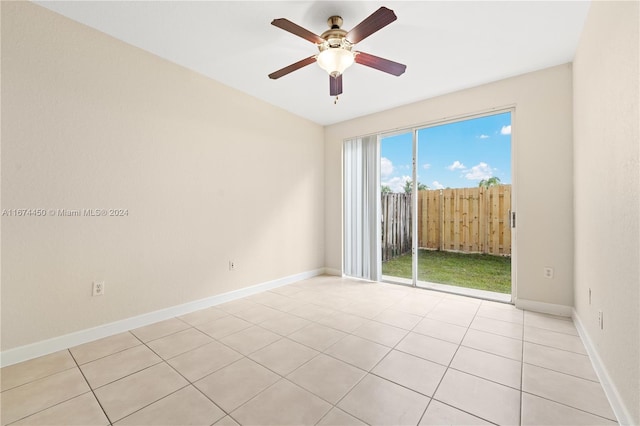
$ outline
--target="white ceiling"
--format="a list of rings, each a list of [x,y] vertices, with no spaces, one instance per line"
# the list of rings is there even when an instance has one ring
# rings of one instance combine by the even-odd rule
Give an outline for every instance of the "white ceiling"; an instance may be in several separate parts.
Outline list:
[[[43,6],[159,56],[320,124],[326,125],[508,77],[572,61],[589,6],[589,1],[389,1],[384,2],[358,1],[107,1],[36,2]],[[398,78],[358,64],[344,73],[344,91],[336,105],[329,95],[329,76],[316,65],[312,64],[278,80],[269,80],[267,74],[318,52],[313,44],[271,25],[273,18],[286,18],[317,34],[327,30],[326,19],[333,14],[344,18],[343,28],[349,30],[382,5],[394,10],[399,19],[358,44],[355,49],[406,64],[407,72]]]

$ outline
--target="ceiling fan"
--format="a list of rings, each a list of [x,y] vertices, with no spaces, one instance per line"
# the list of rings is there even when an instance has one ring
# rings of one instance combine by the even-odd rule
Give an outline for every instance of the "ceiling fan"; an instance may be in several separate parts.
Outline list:
[[[315,62],[330,74],[330,96],[337,96],[342,93],[342,73],[355,62],[393,75],[398,76],[405,72],[406,65],[392,61],[363,52],[353,50],[354,46],[361,41],[396,20],[397,17],[393,11],[385,7],[381,7],[355,27],[348,32],[340,28],[344,20],[339,16],[331,16],[327,21],[330,28],[319,36],[284,18],[274,19],[271,24],[311,42],[317,46],[320,52],[316,54],[269,74],[269,78],[277,79]]]

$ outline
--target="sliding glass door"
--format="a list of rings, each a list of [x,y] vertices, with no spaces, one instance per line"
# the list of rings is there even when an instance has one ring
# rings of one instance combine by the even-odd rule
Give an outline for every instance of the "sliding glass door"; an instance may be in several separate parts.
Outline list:
[[[511,111],[418,128],[404,132],[380,136],[380,261],[383,280],[393,282],[507,301],[511,299],[511,278],[512,236],[510,222],[512,186],[511,137]]]

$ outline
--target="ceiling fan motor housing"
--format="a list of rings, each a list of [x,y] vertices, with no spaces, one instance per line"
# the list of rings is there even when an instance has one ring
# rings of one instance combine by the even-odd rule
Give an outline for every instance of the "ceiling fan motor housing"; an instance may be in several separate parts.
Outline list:
[[[348,42],[345,38],[346,33],[348,32],[340,28],[343,22],[343,19],[339,16],[332,16],[326,21],[330,28],[319,36],[327,42],[325,48],[336,48],[338,47],[351,49],[352,44]],[[321,43],[319,47],[321,51],[324,50],[322,47],[326,43]]]

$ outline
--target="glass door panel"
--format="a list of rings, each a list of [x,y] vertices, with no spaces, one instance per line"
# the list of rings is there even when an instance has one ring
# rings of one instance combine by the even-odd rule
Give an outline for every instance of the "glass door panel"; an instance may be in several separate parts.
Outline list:
[[[417,286],[511,301],[511,230],[509,220],[511,205],[511,112],[500,114],[480,117],[421,129],[417,131],[417,147],[416,172],[418,177],[417,242]]]
[[[411,197],[413,169],[413,132],[380,137],[381,238],[381,247],[382,277],[384,281],[413,285],[412,268],[412,257],[413,234],[412,229],[412,201]]]

